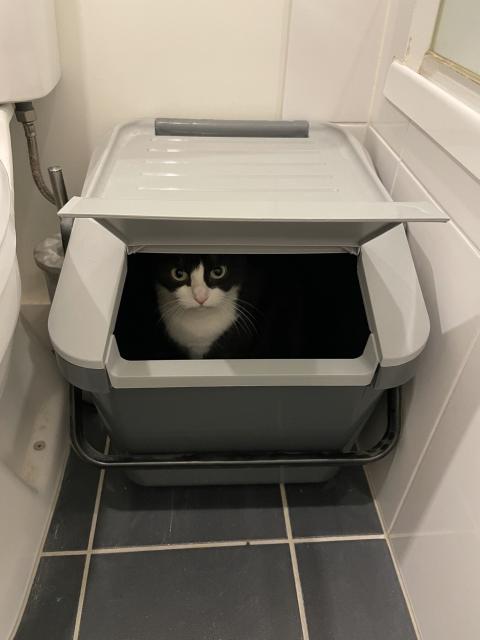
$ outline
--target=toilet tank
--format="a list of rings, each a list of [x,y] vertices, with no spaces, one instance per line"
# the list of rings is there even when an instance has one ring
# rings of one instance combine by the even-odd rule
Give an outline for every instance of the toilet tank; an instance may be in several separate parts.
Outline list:
[[[0,103],[17,102],[31,100],[45,96],[53,89],[60,77],[60,69],[55,14],[54,0],[0,0]]]

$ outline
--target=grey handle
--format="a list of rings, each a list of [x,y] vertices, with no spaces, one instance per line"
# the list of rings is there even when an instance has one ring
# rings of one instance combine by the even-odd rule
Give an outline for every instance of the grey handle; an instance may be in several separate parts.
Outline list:
[[[187,136],[232,137],[258,137],[305,138],[309,137],[309,123],[303,120],[291,121],[245,120],[182,119],[176,118],[155,118],[155,135],[160,136],[174,135]]]

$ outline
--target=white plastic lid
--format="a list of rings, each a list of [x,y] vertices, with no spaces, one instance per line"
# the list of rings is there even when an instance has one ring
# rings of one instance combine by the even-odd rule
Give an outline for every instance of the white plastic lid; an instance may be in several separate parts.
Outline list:
[[[212,249],[219,247],[245,251],[273,247],[309,249],[324,246],[340,246],[355,247],[394,224],[410,221],[443,221],[448,218],[428,203],[393,203],[375,172],[369,156],[358,142],[333,125],[318,124],[310,126],[309,136],[300,138],[179,136],[155,135],[154,119],[135,122],[115,129],[106,145],[90,168],[82,198],[73,198],[61,211],[59,215],[94,218],[119,237],[132,249],[155,245],[165,250]]]

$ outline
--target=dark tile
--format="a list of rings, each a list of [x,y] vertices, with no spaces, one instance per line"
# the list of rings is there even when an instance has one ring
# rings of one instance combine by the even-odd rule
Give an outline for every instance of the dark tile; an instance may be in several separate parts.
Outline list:
[[[319,484],[287,485],[287,494],[293,533],[294,537],[357,535],[383,533],[363,470],[359,468],[352,467],[341,471],[329,481]]]
[[[34,582],[23,617],[14,640],[71,640],[73,633],[81,584],[85,558],[84,556],[62,556],[58,557],[45,557],[41,559]]]
[[[412,640],[416,637],[387,546],[383,540],[353,541],[298,544],[296,548],[308,624],[310,640]]]
[[[288,545],[267,545],[193,550],[127,553],[93,556],[80,631],[80,640],[164,640],[251,640],[255,638],[266,640],[301,640],[301,631]]]
[[[86,549],[89,535],[99,478],[99,470],[81,461],[72,450],[67,463],[61,488],[44,547],[45,551],[61,551]],[[105,437],[100,419],[93,406],[85,404],[83,408],[83,415],[86,422],[86,430],[88,439],[98,448],[103,450]]]
[[[231,540],[245,540],[259,538],[285,538],[285,530],[279,486],[261,486],[176,487],[172,488],[148,487],[137,485],[131,482],[119,471],[107,472],[99,513],[94,544],[95,548]]]

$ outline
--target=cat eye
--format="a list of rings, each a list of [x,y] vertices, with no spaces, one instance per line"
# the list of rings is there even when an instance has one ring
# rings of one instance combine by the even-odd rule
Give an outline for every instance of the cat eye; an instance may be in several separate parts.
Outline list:
[[[179,282],[183,282],[187,280],[188,276],[187,272],[183,270],[178,268],[175,268],[171,270],[171,275],[173,279]]]
[[[217,279],[217,280],[222,278],[226,275],[227,271],[227,267],[223,265],[213,269],[210,271],[210,275],[212,279]]]

